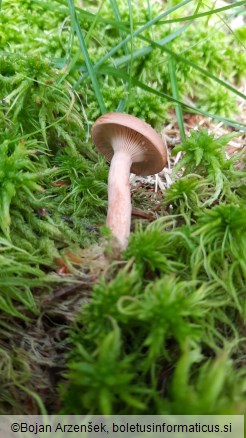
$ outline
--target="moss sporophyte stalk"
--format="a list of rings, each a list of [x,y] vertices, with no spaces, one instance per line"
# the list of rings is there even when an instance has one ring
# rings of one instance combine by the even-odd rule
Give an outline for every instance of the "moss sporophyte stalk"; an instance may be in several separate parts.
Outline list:
[[[244,5],[238,1],[220,7],[210,0],[205,3],[191,0],[151,2],[118,0],[101,2],[60,1],[46,2],[12,0],[2,4],[0,26],[0,366],[0,414],[125,414],[204,415],[241,414],[246,411],[245,336],[246,229],[245,224],[246,173],[244,148],[229,157],[227,146],[242,145],[245,133],[243,80],[246,63],[244,30],[240,22]],[[108,199],[107,186],[109,167],[104,157],[97,152],[91,137],[92,127],[102,113],[131,114],[160,133],[167,132],[168,162],[159,177],[136,177],[131,186],[131,204],[145,214],[139,217],[132,215],[127,244],[119,257],[109,230],[105,227]],[[151,171],[159,172],[166,164],[160,155],[160,164]]]

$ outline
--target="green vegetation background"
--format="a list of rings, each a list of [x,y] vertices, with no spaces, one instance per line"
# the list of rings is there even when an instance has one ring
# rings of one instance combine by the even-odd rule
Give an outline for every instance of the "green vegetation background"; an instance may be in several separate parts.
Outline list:
[[[245,348],[246,288],[246,177],[243,150],[228,160],[224,149],[233,136],[245,133],[246,125],[240,116],[241,103],[245,98],[240,87],[246,67],[245,44],[246,39],[245,26],[231,28],[232,21],[245,17],[244,0],[231,5],[191,0],[162,2],[114,0],[94,2],[16,0],[2,2],[0,32],[0,82],[1,86],[0,137],[0,370],[0,413],[62,412],[67,413],[125,413],[236,414],[245,412],[246,404]],[[159,130],[174,117],[175,110],[182,144],[176,146],[172,152],[184,154],[172,173],[173,184],[161,194],[157,220],[147,226],[144,221],[138,221],[126,251],[110,263],[112,242],[103,227],[107,206],[107,163],[96,152],[90,138],[90,127],[100,114],[107,111],[125,111],[142,118]],[[220,138],[206,130],[185,132],[184,112],[194,112],[223,123],[229,132]],[[133,192],[133,205],[148,210],[156,200],[142,188]],[[97,242],[108,253],[107,261],[95,252],[100,246],[90,246]],[[98,280],[99,262],[109,264],[103,277]],[[82,248],[91,248],[91,255],[83,256]]]

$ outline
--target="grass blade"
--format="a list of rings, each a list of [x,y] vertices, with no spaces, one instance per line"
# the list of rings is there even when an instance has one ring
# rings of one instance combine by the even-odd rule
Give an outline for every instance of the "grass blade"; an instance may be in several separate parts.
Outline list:
[[[68,0],[71,17],[73,29],[77,35],[81,51],[83,55],[86,65],[88,73],[90,77],[95,94],[101,111],[101,113],[105,113],[106,109],[103,98],[101,93],[96,74],[95,73],[93,65],[90,59],[86,44],[79,24],[77,18],[76,12],[72,0]]]
[[[226,88],[246,101],[246,96],[238,90],[223,80],[209,72],[210,70],[204,69],[186,58],[166,47],[166,43],[170,41],[169,36],[163,39],[156,42],[152,41],[147,38],[140,36],[142,40],[150,43],[150,45],[137,50],[132,55],[133,59],[136,59],[140,57],[145,56],[150,53],[156,48],[160,49],[169,54],[178,61],[188,65],[200,72],[205,76],[210,78],[214,81],[218,83]],[[128,56],[124,56],[114,61],[114,67],[119,67],[125,64],[128,60]]]
[[[121,48],[128,42],[133,38],[139,35],[143,32],[148,29],[156,23],[163,17],[168,15],[172,12],[187,4],[191,2],[193,0],[184,0],[178,5],[174,6],[146,23],[132,34],[129,35],[123,40],[115,46],[96,63],[94,67],[97,68],[104,64],[105,62],[106,61],[110,58]],[[87,76],[87,73],[78,80],[74,86],[75,89]]]
[[[133,50],[133,36],[134,32],[133,23],[133,16],[132,5],[131,0],[128,0],[128,4],[130,23],[130,62],[128,66],[128,72],[130,79],[130,80],[128,83],[128,101],[129,103],[131,93],[132,83],[131,79],[132,75],[133,63],[133,56],[132,58]],[[127,104],[126,113],[128,110],[128,106]]]
[[[138,87],[150,93],[164,98],[171,102],[173,102],[180,105],[184,108],[192,113],[196,114],[200,114],[207,117],[220,121],[226,125],[231,126],[246,133],[246,123],[240,122],[233,120],[204,111],[196,107],[194,107],[167,94],[155,89],[150,87],[142,82],[134,78],[131,79],[134,86]],[[124,80],[130,79],[126,72],[121,69],[117,69],[113,67],[101,67],[98,71],[98,73],[105,74],[109,74]]]
[[[85,42],[88,44],[89,41],[92,33],[96,25],[99,20],[100,16],[100,14],[103,4],[103,0],[102,0],[100,5],[99,6],[97,13],[94,18],[90,27],[87,33],[85,38]]]
[[[168,61],[169,72],[172,90],[173,97],[177,100],[179,100],[179,93],[177,80],[176,76],[175,63],[173,58],[170,54]],[[177,119],[178,124],[180,132],[181,139],[184,144],[186,139],[184,124],[182,108],[181,104],[175,104],[175,108]]]
[[[202,13],[198,13],[193,15],[182,17],[176,19],[161,21],[158,22],[157,25],[166,24],[171,24],[171,23],[187,21],[194,20],[198,18],[209,16],[215,14],[241,6],[246,4],[246,2],[245,0],[241,0],[241,1],[225,6],[221,7],[217,9],[207,11]]]
[[[131,54],[127,55],[123,57],[118,60],[114,61],[114,66],[119,67],[117,66],[121,65],[123,62],[124,64],[128,62],[132,59],[132,61],[137,58],[137,57],[146,55],[152,51],[154,49],[150,46],[145,48],[144,48],[137,51]],[[186,24],[161,40],[161,46],[170,42],[182,34],[190,24]],[[88,75],[87,71],[75,84],[73,88],[76,89],[79,84],[84,81],[84,80]],[[95,64],[95,69],[99,68],[104,63],[102,60],[104,57],[102,59]]]
[[[116,21],[116,28],[119,30],[119,34],[122,39],[125,39],[126,36],[129,32],[128,28],[122,29],[121,26],[122,22],[120,12],[118,6],[118,4],[116,0],[110,0],[110,2]],[[125,107],[126,99],[124,96],[120,101],[118,106],[117,109],[118,112],[123,112]],[[129,61],[131,64],[131,59],[132,49],[130,54],[127,42],[123,48],[126,55],[129,55]],[[123,84],[126,91],[128,90],[128,82],[127,82]],[[129,74],[130,70],[129,64],[127,66],[127,71]],[[130,20],[130,24],[131,26],[131,22]]]

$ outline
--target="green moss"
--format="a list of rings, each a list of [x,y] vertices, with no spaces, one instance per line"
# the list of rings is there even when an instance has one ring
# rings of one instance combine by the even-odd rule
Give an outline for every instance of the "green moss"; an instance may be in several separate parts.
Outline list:
[[[210,204],[218,198],[228,177],[232,176],[234,172],[233,169],[233,162],[226,159],[226,155],[222,148],[235,136],[235,133],[230,133],[216,139],[212,134],[209,134],[207,130],[203,129],[199,131],[191,131],[191,135],[187,138],[185,143],[174,148],[173,153],[176,154],[182,151],[185,153],[182,159],[178,163],[175,169],[174,173],[177,173],[184,165],[185,169],[184,174],[196,173],[208,179],[215,187],[215,193],[205,202]]]
[[[98,240],[106,215],[108,166],[95,150],[90,139],[90,126],[100,114],[95,85],[88,76],[86,64],[73,29],[73,22],[66,2],[13,1],[2,4],[0,32],[0,190],[0,312],[0,359],[1,377],[0,412],[30,413],[44,410],[43,402],[49,412],[104,414],[163,413],[202,414],[241,413],[245,408],[245,381],[243,349],[239,340],[244,338],[246,261],[245,246],[245,167],[240,154],[227,161],[225,147],[234,134],[216,138],[205,130],[195,131],[174,151],[184,153],[173,174],[174,182],[160,200],[157,220],[146,227],[142,222],[131,235],[127,249],[96,284],[97,276],[87,259],[80,257],[75,269],[72,262],[73,252]],[[242,45],[215,14],[195,20],[163,48],[163,40],[182,27],[182,22],[164,23],[193,13],[211,10],[214,2],[193,2],[151,25],[151,21],[165,11],[159,2],[133,3],[122,0],[116,2],[104,1],[99,11],[99,2],[75,2],[78,18],[106,111],[126,111],[140,117],[159,129],[171,116],[169,99],[151,92],[161,92],[172,95],[173,89],[168,64],[170,53],[174,52],[178,94],[181,100],[192,99],[199,107],[228,117],[234,115],[237,105],[235,95],[224,85],[215,85],[209,75],[221,78],[234,86],[240,84],[246,66]],[[142,188],[135,196],[142,208],[154,201]],[[62,379],[62,370],[65,374],[59,397],[54,388]],[[129,35],[144,25],[146,29],[138,37]],[[190,65],[186,59],[205,70],[205,75]],[[164,4],[165,10],[180,2],[171,1]],[[240,40],[244,40],[243,29],[235,31]],[[127,41],[113,53],[114,48],[127,36]],[[184,175],[175,181],[175,176],[184,170]],[[57,400],[63,400],[63,409]]]
[[[185,175],[179,178],[164,194],[163,209],[167,205],[172,206],[169,216],[163,212],[163,216],[146,227],[140,227],[131,235],[128,246],[123,255],[129,262],[122,268],[115,268],[112,274],[94,287],[90,303],[84,307],[70,333],[73,348],[68,360],[67,383],[62,386],[61,392],[64,403],[63,413],[75,414],[82,410],[87,413],[130,414],[207,414],[243,413],[245,409],[245,374],[241,366],[237,367],[238,362],[244,361],[239,341],[243,335],[243,321],[245,317],[245,219],[246,215],[242,199],[228,196],[228,181],[239,182],[246,171],[241,167],[239,172],[235,165],[241,156],[228,160],[223,149],[234,134],[229,134],[216,139],[205,130],[192,132],[185,144],[176,147],[175,152],[185,151],[184,157],[177,166],[176,172],[185,166]],[[218,168],[221,173],[221,191],[224,202],[217,206],[215,202],[208,208],[202,209],[216,189]],[[125,384],[121,386],[118,374],[119,370]],[[113,358],[108,354],[108,350],[116,352]],[[118,378],[119,386],[114,382]]]

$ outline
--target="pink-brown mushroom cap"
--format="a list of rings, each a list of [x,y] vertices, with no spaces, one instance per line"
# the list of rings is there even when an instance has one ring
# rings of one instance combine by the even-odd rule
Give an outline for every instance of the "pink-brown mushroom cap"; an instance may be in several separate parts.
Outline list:
[[[92,139],[98,150],[105,156],[108,161],[111,161],[115,151],[119,148],[129,151],[132,157],[132,165],[130,171],[135,174],[145,176],[158,173],[163,169],[167,161],[167,157],[166,148],[160,135],[149,125],[136,117],[122,113],[108,113],[98,118],[92,128]]]

